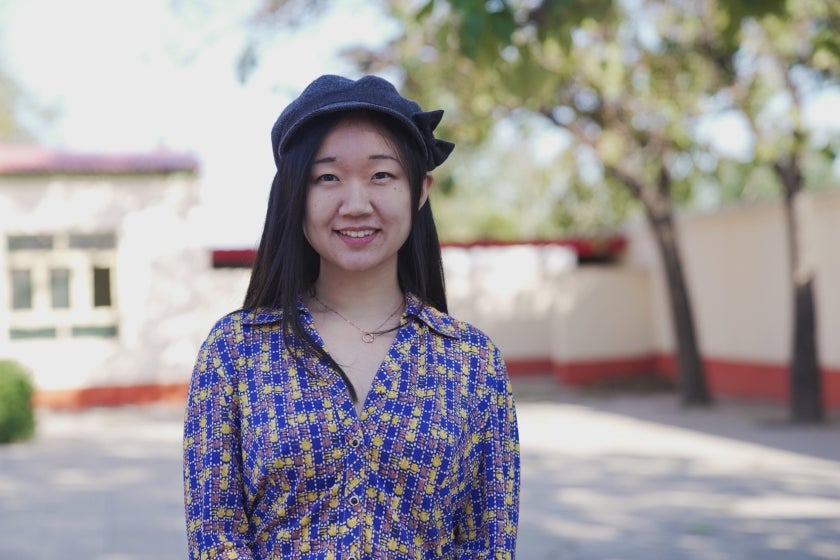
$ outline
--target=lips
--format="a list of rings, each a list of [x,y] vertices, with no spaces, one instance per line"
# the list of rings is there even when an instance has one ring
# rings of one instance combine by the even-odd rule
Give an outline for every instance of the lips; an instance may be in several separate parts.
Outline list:
[[[377,231],[373,229],[367,229],[363,230],[339,230],[337,234],[347,237],[354,238],[358,239],[368,237],[374,234]]]

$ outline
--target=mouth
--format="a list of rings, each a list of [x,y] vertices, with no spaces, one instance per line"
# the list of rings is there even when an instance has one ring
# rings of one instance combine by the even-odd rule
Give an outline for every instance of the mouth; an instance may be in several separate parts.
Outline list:
[[[371,236],[377,231],[373,229],[366,229],[364,230],[338,230],[337,233],[342,236],[359,239]]]

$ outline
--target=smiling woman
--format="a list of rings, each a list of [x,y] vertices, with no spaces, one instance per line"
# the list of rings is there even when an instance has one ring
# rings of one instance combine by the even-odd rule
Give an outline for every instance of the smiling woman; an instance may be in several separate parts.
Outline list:
[[[428,198],[433,182],[430,172],[447,158],[454,146],[433,136],[443,111],[425,112],[383,79],[371,75],[355,81],[336,76],[321,76],[282,112],[271,132],[276,169],[263,230],[243,308],[224,317],[214,327],[200,351],[192,379],[185,423],[184,460],[185,501],[189,542],[194,557],[267,558],[514,558],[519,494],[519,448],[515,410],[505,364],[496,345],[478,329],[448,315],[439,244]]]
[[[312,182],[309,188],[304,225],[304,233],[308,242],[321,257],[318,283],[324,284],[333,274],[375,275],[380,272],[394,277],[397,269],[397,253],[410,232],[412,210],[411,191],[407,175],[401,163],[402,157],[393,143],[371,115],[351,113],[340,120],[323,141],[312,168]],[[432,180],[431,175],[426,175],[422,182],[419,205],[425,205]]]

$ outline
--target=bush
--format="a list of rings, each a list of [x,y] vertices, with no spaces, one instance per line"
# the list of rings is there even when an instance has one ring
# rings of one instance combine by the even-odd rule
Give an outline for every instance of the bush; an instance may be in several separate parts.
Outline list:
[[[0,444],[27,439],[33,435],[35,427],[35,418],[31,400],[34,393],[34,387],[27,371],[19,363],[9,360],[0,360]]]

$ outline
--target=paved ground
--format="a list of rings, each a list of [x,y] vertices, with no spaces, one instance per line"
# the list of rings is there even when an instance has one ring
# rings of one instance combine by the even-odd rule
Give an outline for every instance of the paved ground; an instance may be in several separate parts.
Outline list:
[[[840,419],[834,417],[823,427],[794,426],[787,422],[785,407],[723,401],[710,410],[681,410],[673,393],[594,395],[567,391],[541,380],[516,381],[522,448],[523,483],[518,559],[630,560],[840,560]],[[31,442],[0,447],[0,560],[161,560],[186,558],[181,499],[180,457],[181,411],[169,406],[90,410],[80,413],[40,412],[38,436]]]

